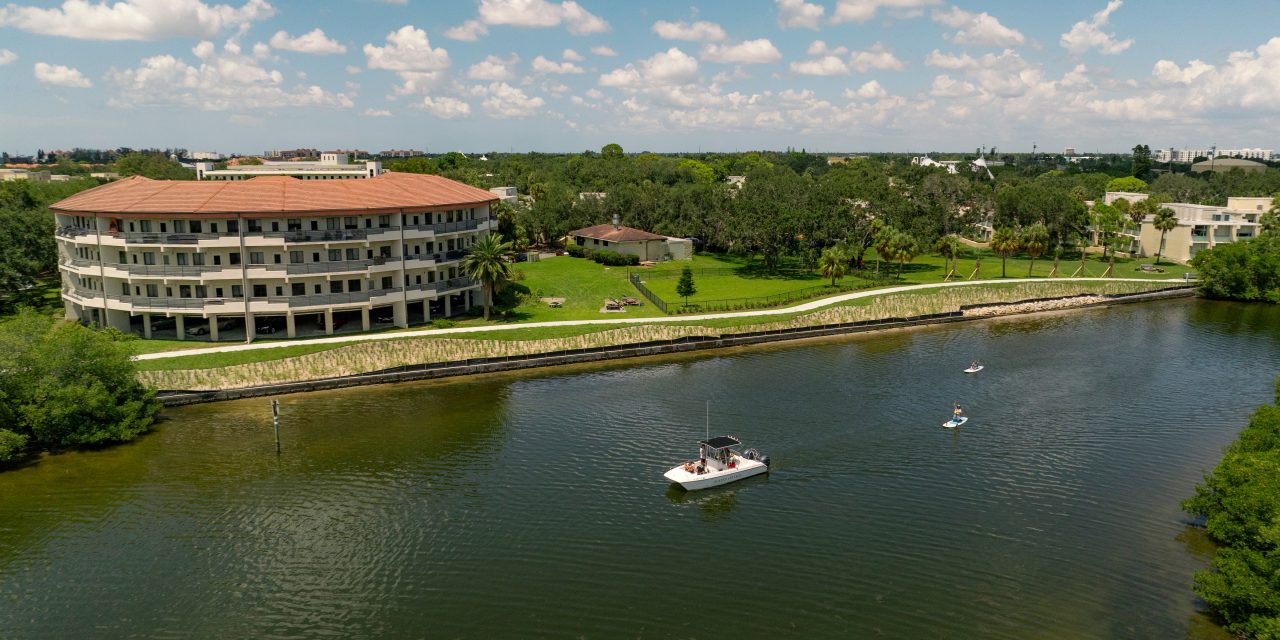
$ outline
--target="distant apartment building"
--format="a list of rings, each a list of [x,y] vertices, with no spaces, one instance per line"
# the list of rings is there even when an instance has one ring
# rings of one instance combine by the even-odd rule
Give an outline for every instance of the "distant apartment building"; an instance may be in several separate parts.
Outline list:
[[[1064,151],[1063,155],[1069,157],[1078,155],[1075,148],[1071,147],[1066,147]]]
[[[465,276],[462,264],[472,245],[491,230],[490,207],[498,199],[487,191],[433,175],[388,173],[362,180],[322,181],[276,176],[224,181],[160,181],[134,176],[84,191],[52,205],[66,317],[151,337],[247,340],[264,333],[298,336],[368,329],[379,324],[403,327],[457,314],[479,301],[479,286]]]
[[[1155,150],[1153,158],[1155,162],[1166,162],[1189,163],[1194,162],[1198,158],[1214,158],[1220,156],[1252,160],[1269,161],[1276,159],[1272,149],[1253,148],[1227,149],[1200,148],[1196,149],[1184,149],[1168,148]]]
[[[264,151],[264,157],[273,158],[294,158],[317,157],[321,154],[320,150],[312,148],[299,148],[295,149],[275,150]]]
[[[0,181],[9,181],[26,180],[36,182],[45,182],[50,181],[50,173],[46,171],[39,171],[33,172],[27,169],[17,168],[0,168]]]
[[[377,156],[387,158],[404,158],[424,156],[426,155],[426,151],[421,151],[409,149],[393,149],[391,150],[385,150],[377,152]]]
[[[1271,207],[1272,197],[1229,197],[1226,207],[1185,203],[1166,203],[1162,205],[1173,211],[1178,221],[1177,226],[1166,233],[1162,257],[1173,261],[1186,263],[1200,251],[1222,244],[1231,243],[1255,237],[1260,233],[1259,219]],[[1160,249],[1160,231],[1154,228],[1152,216],[1148,216],[1136,229],[1127,220],[1125,234],[1133,240],[1130,252],[1140,257],[1153,257]],[[1112,204],[1122,197],[1132,203],[1146,199],[1149,194],[1125,192],[1106,192],[1104,199],[1105,204]]]
[[[382,174],[382,165],[377,160],[354,164],[349,163],[348,157],[345,153],[325,152],[320,155],[321,161],[266,161],[260,165],[243,165],[229,166],[224,169],[214,169],[213,163],[207,162],[196,163],[195,168],[198,180],[246,180],[263,176],[287,176],[307,180],[363,179],[376,177]]]
[[[489,189],[489,192],[497,196],[500,201],[510,204],[516,204],[518,200],[517,188],[513,186],[506,186],[504,187],[494,187]]]
[[[200,151],[195,151],[186,153],[186,157],[191,160],[198,161],[208,160],[213,161],[220,161],[226,158],[224,154],[216,152]]]

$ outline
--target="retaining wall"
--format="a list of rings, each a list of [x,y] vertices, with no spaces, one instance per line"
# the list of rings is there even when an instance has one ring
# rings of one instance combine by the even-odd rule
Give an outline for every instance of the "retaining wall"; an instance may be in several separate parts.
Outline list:
[[[923,325],[980,320],[1001,316],[966,316],[964,312],[976,309],[1095,296],[1096,293],[1071,296],[962,306],[959,311],[902,318],[893,318],[765,331],[734,333],[718,337],[690,336],[677,339],[515,356],[470,359],[463,361],[411,365],[355,375],[296,382],[212,391],[161,390],[158,399],[166,406],[172,406],[366,385],[508,371],[531,368],[688,352]],[[1105,306],[1194,295],[1194,289],[1186,286],[1143,293],[1109,296],[1104,301],[1080,305],[1071,309]]]

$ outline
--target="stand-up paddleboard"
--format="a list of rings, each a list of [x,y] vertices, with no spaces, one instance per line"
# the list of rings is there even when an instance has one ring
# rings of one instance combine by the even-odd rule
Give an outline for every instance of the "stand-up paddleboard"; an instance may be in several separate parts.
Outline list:
[[[966,423],[968,419],[968,416],[963,416],[958,419],[953,419],[943,423],[942,426],[946,428],[954,428],[962,425]]]
[[[976,373],[984,369],[984,365],[979,365],[975,367],[972,366],[964,370],[964,372],[969,374]]]

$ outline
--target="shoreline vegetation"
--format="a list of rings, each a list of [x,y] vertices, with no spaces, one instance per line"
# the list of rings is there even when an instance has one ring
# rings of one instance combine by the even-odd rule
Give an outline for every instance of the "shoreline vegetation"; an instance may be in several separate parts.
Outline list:
[[[1280,377],[1276,378],[1274,404],[1260,406],[1219,463],[1196,488],[1196,494],[1181,504],[1186,512],[1202,520],[1206,533],[1218,545],[1212,559],[1212,568],[1195,574],[1194,589],[1232,633],[1240,637],[1270,639],[1280,638]]]
[[[1170,281],[1128,282],[1091,281],[1087,282],[1032,282],[925,289],[858,298],[811,311],[782,314],[744,316],[691,321],[625,325],[580,325],[504,330],[476,340],[458,334],[376,340],[343,344],[285,347],[140,361],[138,377],[145,384],[166,390],[207,391],[289,383],[356,375],[406,366],[625,345],[693,336],[720,337],[735,334],[957,312],[964,306],[1016,303],[1029,300],[1066,299],[975,310],[975,315],[989,316],[1080,306],[1105,300],[1104,296],[1128,295],[1177,287],[1179,283]]]

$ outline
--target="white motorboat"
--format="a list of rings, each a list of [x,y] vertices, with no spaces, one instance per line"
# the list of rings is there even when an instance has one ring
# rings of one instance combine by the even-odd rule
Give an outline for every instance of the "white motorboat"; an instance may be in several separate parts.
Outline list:
[[[686,462],[671,469],[664,474],[667,479],[690,491],[715,487],[756,475],[766,473],[769,468],[769,458],[750,448],[741,453],[733,449],[741,445],[739,440],[731,436],[719,436],[699,441],[700,459]]]
[[[960,416],[943,423],[942,426],[945,428],[955,428],[965,424],[968,420],[968,416]]]

